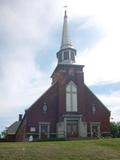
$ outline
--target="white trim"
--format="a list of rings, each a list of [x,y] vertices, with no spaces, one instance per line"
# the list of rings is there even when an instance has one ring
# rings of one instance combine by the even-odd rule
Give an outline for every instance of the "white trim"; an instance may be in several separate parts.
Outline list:
[[[65,61],[64,60],[64,51],[62,51],[62,53],[61,57],[62,61],[61,62]]]
[[[71,60],[71,53],[69,49],[69,60]]]

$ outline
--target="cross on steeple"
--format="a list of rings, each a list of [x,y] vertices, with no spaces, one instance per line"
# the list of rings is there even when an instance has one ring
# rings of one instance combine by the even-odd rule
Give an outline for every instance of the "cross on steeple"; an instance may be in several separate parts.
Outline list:
[[[67,17],[67,11],[66,11],[68,7],[67,5],[64,6],[65,10],[65,17]]]

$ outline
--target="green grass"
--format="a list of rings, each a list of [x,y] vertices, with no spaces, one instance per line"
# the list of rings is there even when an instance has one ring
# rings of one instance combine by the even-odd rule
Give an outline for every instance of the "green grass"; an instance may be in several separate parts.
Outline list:
[[[116,139],[109,138],[111,139],[106,139],[86,140],[67,141],[49,142],[36,142],[10,143],[0,143],[0,160],[120,160],[120,138],[114,138]]]

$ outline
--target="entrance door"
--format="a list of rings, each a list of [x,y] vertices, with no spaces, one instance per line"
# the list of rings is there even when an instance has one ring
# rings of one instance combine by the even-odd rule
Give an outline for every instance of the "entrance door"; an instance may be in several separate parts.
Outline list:
[[[78,121],[77,121],[73,120],[75,121],[67,121],[67,137],[78,137]]]
[[[94,137],[98,137],[99,135],[99,126],[97,125],[92,125],[92,136]]]
[[[48,123],[41,123],[40,126],[39,135],[40,133],[40,138],[43,139],[49,138],[49,128],[50,130],[49,125]]]

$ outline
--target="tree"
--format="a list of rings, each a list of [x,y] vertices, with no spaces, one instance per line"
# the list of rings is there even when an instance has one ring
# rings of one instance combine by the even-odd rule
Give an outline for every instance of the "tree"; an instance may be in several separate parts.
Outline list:
[[[118,129],[118,137],[120,137],[120,122],[117,123]]]
[[[3,130],[5,131],[2,131],[0,135],[0,139],[5,139],[7,134],[7,130]]]
[[[111,122],[111,131],[112,137],[120,137],[120,122]]]

